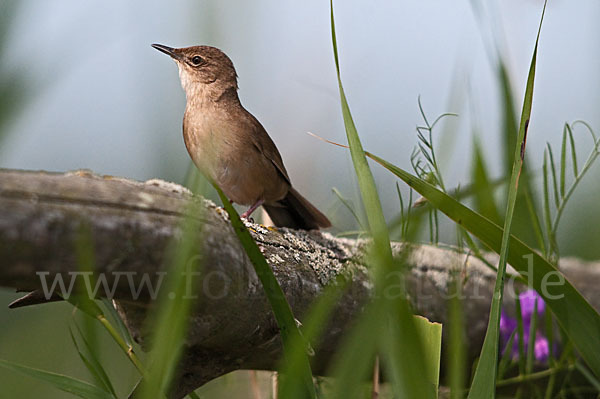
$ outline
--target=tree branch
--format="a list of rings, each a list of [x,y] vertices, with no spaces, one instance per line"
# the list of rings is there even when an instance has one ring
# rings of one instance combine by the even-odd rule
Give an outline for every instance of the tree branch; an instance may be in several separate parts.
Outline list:
[[[198,255],[189,261],[200,261],[202,276],[188,276],[191,292],[199,296],[190,320],[190,330],[173,398],[179,398],[208,381],[235,369],[273,369],[280,357],[281,349],[277,327],[259,281],[223,211],[178,185],[157,180],[141,183],[121,178],[94,175],[85,171],[62,174],[8,170],[0,170],[0,286],[29,290],[40,290],[45,280],[49,288],[56,276],[62,276],[67,286],[74,272],[81,272],[74,247],[84,225],[91,234],[97,275],[105,277],[108,287],[114,287],[114,295],[100,290],[100,294],[114,298],[133,336],[147,348],[150,334],[144,329],[143,322],[156,294],[150,287],[157,289],[169,267],[168,249],[171,242],[182,236],[181,222],[183,217],[193,217],[202,221],[198,237]],[[348,289],[341,298],[312,359],[315,373],[324,373],[340,339],[372,294],[363,256],[365,241],[336,238],[327,233],[270,228],[254,224],[247,224],[272,268],[299,321],[324,287],[341,279],[349,281]],[[495,273],[476,258],[449,248],[422,245],[411,247],[407,287],[416,312],[433,321],[447,322],[446,303],[449,297],[449,284],[456,275],[461,279],[466,331],[470,358],[478,355],[485,332]],[[600,277],[600,265],[565,259],[560,268],[596,309],[600,309],[600,297],[596,293]],[[397,254],[407,247],[394,242],[394,250]],[[42,298],[39,294],[30,301],[37,302]]]

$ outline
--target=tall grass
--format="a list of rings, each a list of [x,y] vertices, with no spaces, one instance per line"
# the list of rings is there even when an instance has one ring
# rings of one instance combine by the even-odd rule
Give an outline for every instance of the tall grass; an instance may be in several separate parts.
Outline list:
[[[528,76],[518,136],[514,148],[513,163],[510,182],[508,189],[508,197],[500,253],[498,269],[490,313],[488,326],[479,362],[468,398],[489,398],[495,396],[495,387],[497,372],[498,350],[500,319],[500,313],[504,289],[504,279],[510,242],[510,233],[519,186],[519,182],[525,157],[526,142],[531,113],[537,56],[538,45],[546,3],[545,3],[535,44]]]
[[[4,62],[0,60],[0,144],[8,131],[7,127],[9,123],[15,120],[18,113],[23,111],[30,93],[30,88],[26,83],[29,77],[24,74],[22,69],[18,68],[9,68]],[[7,48],[11,40],[12,29],[20,8],[20,2],[0,2],[0,56],[4,59],[10,59],[7,53]]]
[[[400,288],[403,284],[403,259],[393,259],[390,243],[389,233],[373,177],[355,125],[350,110],[342,84],[333,9],[333,1],[330,0],[332,41],[342,110],[347,139],[367,218],[372,244],[367,251],[370,265],[373,271],[374,290],[375,300],[367,308],[344,346],[334,374],[338,379],[334,397],[345,398],[356,397],[356,392],[348,382],[363,379],[374,358],[380,353],[384,365],[389,372],[394,392],[399,396],[424,398],[437,396],[437,380],[419,379],[427,375],[427,364],[423,357],[423,335],[420,335],[405,294],[393,299],[386,294],[386,289],[390,284],[389,274],[397,272]],[[364,346],[362,351],[354,350],[359,346]]]
[[[437,243],[438,213],[445,215],[457,225],[459,244],[466,243],[475,255],[488,248],[500,255],[485,341],[472,379],[466,354],[464,301],[459,300],[463,282],[458,274],[449,282],[448,331],[446,371],[452,398],[491,398],[504,388],[518,397],[568,395],[578,389],[600,390],[600,316],[568,281],[547,291],[541,289],[548,275],[562,276],[556,266],[560,254],[557,231],[567,203],[600,153],[600,140],[584,121],[564,125],[560,154],[548,146],[544,156],[542,202],[533,196],[532,179],[523,181],[526,138],[530,120],[538,45],[542,22],[535,42],[518,130],[508,72],[502,60],[498,63],[498,77],[503,90],[504,137],[506,144],[505,163],[510,166],[510,180],[507,184],[506,207],[503,215],[495,202],[496,190],[503,185],[490,179],[480,145],[474,146],[472,186],[467,189],[447,190],[436,156],[432,132],[439,118],[430,122],[419,101],[424,124],[418,128],[417,151],[412,159],[414,175],[371,153],[365,152],[344,91],[332,1],[330,1],[331,36],[341,108],[349,151],[360,190],[360,204],[353,204],[335,189],[335,194],[357,220],[363,237],[370,241],[364,258],[370,272],[373,285],[373,297],[346,333],[328,371],[333,378],[327,388],[314,381],[310,361],[311,353],[319,350],[318,341],[347,285],[342,281],[325,288],[299,324],[268,264],[244,224],[219,188],[215,187],[230,218],[233,228],[254,266],[279,327],[283,345],[283,357],[279,361],[280,380],[277,391],[279,398],[362,398],[379,394],[379,378],[384,375],[391,397],[437,398],[441,365],[441,326],[414,316],[406,291],[404,277],[410,245],[399,258],[393,256],[390,230],[398,227],[402,239],[408,243],[417,237],[425,211],[412,209],[412,190],[408,202],[403,199],[398,186],[401,215],[399,222],[387,224],[368,158],[383,167],[426,199],[431,243]],[[136,392],[144,399],[166,397],[173,383],[187,329],[187,322],[194,303],[185,297],[184,270],[198,250],[200,224],[196,217],[187,217],[182,222],[183,235],[170,246],[170,275],[152,322],[155,344],[147,359],[140,358],[126,329],[109,303],[78,297],[71,302],[109,333],[116,346],[137,369],[142,382]],[[69,333],[81,362],[89,372],[90,382],[1,360],[0,367],[25,374],[82,398],[113,399],[124,397],[118,390],[98,352],[98,343],[91,328],[74,323]],[[511,264],[526,282],[539,292],[550,312],[538,320],[536,303],[531,322],[526,326],[521,317],[520,301],[516,304],[518,325],[500,354],[499,326],[507,262]],[[535,358],[534,339],[525,344],[524,336],[534,337],[541,330],[549,337],[550,353],[547,368],[540,370]],[[582,166],[575,148],[574,127],[588,129],[593,143],[589,157]],[[82,270],[93,270],[93,247],[87,231],[76,247]],[[516,216],[525,214],[531,222],[530,230],[512,229]],[[474,199],[477,213],[459,201],[467,195]],[[540,253],[523,241],[532,235],[536,238]],[[513,357],[513,343],[518,349],[518,357]],[[543,390],[537,386],[540,381],[547,382]],[[390,295],[391,287],[401,295]]]

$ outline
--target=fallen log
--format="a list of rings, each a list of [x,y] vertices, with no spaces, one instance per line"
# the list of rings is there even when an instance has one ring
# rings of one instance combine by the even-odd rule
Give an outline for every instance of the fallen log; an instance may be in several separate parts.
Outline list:
[[[84,225],[92,240],[96,276],[102,276],[106,285],[100,287],[96,295],[113,298],[134,338],[147,347],[150,334],[145,328],[144,321],[158,293],[160,283],[169,269],[168,247],[182,236],[182,221],[186,216],[200,220],[197,238],[198,252],[190,261],[201,264],[201,276],[191,275],[190,287],[198,298],[189,321],[190,327],[173,397],[180,398],[204,383],[235,369],[274,369],[281,354],[281,345],[276,324],[260,283],[224,212],[211,202],[194,195],[182,186],[158,180],[151,180],[143,183],[110,176],[99,176],[86,171],[55,173],[9,170],[0,170],[0,286],[37,292],[16,305],[25,305],[50,299],[52,284],[58,289],[57,278],[61,279],[67,289],[73,279],[86,277],[78,262],[76,246]],[[372,294],[368,269],[363,257],[366,241],[337,238],[328,233],[274,228],[248,223],[251,232],[273,270],[296,316],[300,320],[324,287],[341,279],[348,282],[346,291],[341,298],[312,359],[314,372],[324,373],[340,339]],[[484,337],[495,273],[479,259],[454,249],[427,245],[412,245],[408,259],[407,289],[416,313],[438,322],[446,323],[450,284],[458,275],[462,284],[462,300],[470,359],[478,355]],[[596,309],[600,309],[600,297],[597,292],[600,275],[600,265],[573,259],[562,259],[560,268]],[[397,256],[408,248],[400,243],[392,243]]]

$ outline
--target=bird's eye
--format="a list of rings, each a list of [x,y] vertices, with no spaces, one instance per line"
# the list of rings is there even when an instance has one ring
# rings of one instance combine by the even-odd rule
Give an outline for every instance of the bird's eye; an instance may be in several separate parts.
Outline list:
[[[202,57],[197,55],[193,57],[192,58],[191,60],[193,65],[197,66],[203,63],[204,61]]]

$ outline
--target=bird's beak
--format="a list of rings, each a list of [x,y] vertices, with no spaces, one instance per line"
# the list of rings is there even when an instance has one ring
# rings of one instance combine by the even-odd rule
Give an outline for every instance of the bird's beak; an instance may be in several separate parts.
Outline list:
[[[180,54],[176,53],[174,48],[159,44],[152,44],[151,46],[156,49],[168,55],[173,58],[173,59],[178,60],[181,58]]]

